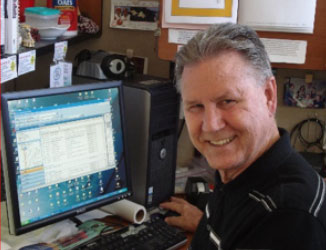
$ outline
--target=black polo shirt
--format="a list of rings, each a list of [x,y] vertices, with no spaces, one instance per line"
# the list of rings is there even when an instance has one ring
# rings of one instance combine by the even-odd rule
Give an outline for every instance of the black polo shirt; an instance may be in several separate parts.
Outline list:
[[[221,249],[225,250],[232,249],[253,249],[320,250],[326,250],[326,184],[313,168],[297,153],[291,147],[288,133],[284,130],[280,129],[281,138],[261,157],[235,179],[226,184],[222,183],[218,173],[216,179],[216,186],[208,201],[204,215],[193,238],[190,249]]]

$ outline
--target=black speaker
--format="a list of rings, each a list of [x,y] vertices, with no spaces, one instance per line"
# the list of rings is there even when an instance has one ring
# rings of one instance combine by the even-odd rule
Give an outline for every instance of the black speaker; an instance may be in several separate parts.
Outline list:
[[[131,82],[124,82],[124,94],[126,117],[127,144],[129,155],[129,163],[132,169],[132,173],[133,195],[131,200],[148,208],[154,207],[166,200],[174,193],[176,162],[177,138],[177,130],[179,114],[179,96],[171,81],[163,79],[146,76],[142,76],[141,79],[134,80]]]

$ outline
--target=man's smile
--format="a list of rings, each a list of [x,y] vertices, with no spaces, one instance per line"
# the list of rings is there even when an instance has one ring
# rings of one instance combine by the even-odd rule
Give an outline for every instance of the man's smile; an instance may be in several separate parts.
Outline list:
[[[206,140],[206,142],[207,142],[214,145],[215,146],[222,146],[228,144],[234,140],[236,136],[232,136],[234,137],[225,138],[220,140]]]

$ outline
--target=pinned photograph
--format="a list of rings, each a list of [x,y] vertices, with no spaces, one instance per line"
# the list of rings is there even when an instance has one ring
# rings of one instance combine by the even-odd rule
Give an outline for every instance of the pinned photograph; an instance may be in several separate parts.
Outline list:
[[[111,0],[111,10],[110,27],[113,28],[129,29],[144,30],[149,30],[153,31],[157,29],[158,25],[159,13],[159,3],[155,1],[137,1],[137,2],[130,0]]]
[[[294,106],[302,108],[326,108],[326,81],[312,80],[312,82],[307,83],[304,79],[298,78],[288,78],[284,85],[285,89],[284,90],[284,104],[288,106]]]

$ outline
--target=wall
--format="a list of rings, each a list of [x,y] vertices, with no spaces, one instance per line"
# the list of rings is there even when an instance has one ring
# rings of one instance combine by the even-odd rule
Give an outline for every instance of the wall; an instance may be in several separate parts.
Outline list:
[[[102,35],[100,39],[97,39],[91,42],[86,42],[69,48],[69,54],[70,58],[74,58],[72,57],[81,50],[87,48],[94,50],[100,49],[125,54],[127,49],[132,49],[134,52],[134,56],[144,57],[148,57],[148,74],[151,75],[163,77],[169,77],[169,62],[162,60],[158,58],[156,49],[157,43],[157,39],[154,35],[154,31],[143,31],[129,30],[117,29],[109,28],[110,13],[111,9],[110,2],[111,1],[103,0],[103,10],[102,31]]]
[[[303,108],[284,106],[282,98],[283,98],[285,77],[292,77],[305,78],[305,74],[309,73],[313,73],[313,79],[325,81],[325,89],[326,87],[326,71],[318,71],[296,70],[290,69],[292,70],[281,69],[283,70],[277,70],[278,94],[278,108],[276,118],[278,125],[286,129],[290,132],[294,127],[298,123],[303,120],[311,118],[316,118],[325,122],[326,122],[326,108],[320,109]],[[303,131],[306,135],[310,134],[309,138],[315,138],[315,136],[319,135],[319,130],[312,131],[314,123],[309,128],[307,125]],[[302,151],[306,150],[303,144],[298,141],[292,140],[292,142],[297,150]],[[308,151],[315,152],[321,152],[317,147],[311,147]]]
[[[309,118],[316,117],[325,121],[326,121],[326,109],[306,109],[294,107],[284,106],[283,103],[284,83],[286,77],[292,77],[305,78],[305,74],[309,73],[313,73],[314,79],[319,80],[326,80],[326,71],[313,71],[286,69],[277,70],[276,78],[278,85],[278,108],[276,118],[279,126],[288,129],[286,130],[290,130],[300,121]]]

